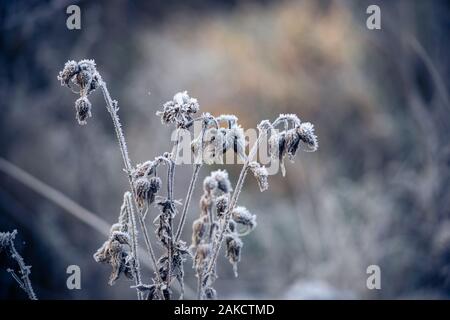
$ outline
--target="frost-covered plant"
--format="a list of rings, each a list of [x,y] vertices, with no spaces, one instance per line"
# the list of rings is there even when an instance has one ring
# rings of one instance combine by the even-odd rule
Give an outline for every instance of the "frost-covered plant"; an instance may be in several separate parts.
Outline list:
[[[17,251],[15,247],[14,241],[17,234],[17,229],[12,232],[0,232],[0,253],[4,250],[17,264],[18,270],[11,269],[7,269],[7,270],[18,284],[27,294],[29,299],[33,300],[37,300],[37,297],[34,291],[29,277],[31,273],[31,266],[27,266],[24,261],[21,255]]]
[[[177,137],[171,151],[134,166],[131,163],[119,118],[117,101],[112,100],[105,83],[97,70],[94,60],[67,61],[58,77],[62,85],[69,87],[74,84],[80,97],[75,103],[76,118],[82,126],[91,115],[91,105],[87,97],[97,88],[101,89],[107,108],[112,120],[129,182],[130,190],[125,192],[118,223],[112,226],[109,238],[94,255],[95,261],[111,265],[112,271],[109,281],[111,285],[123,274],[134,281],[138,299],[172,299],[174,281],[178,282],[182,299],[184,291],[184,262],[191,257],[198,282],[197,298],[202,299],[214,299],[218,295],[213,287],[216,276],[217,259],[221,248],[225,242],[225,253],[237,277],[237,264],[241,259],[243,244],[242,238],[256,228],[256,216],[243,206],[236,206],[248,171],[253,174],[261,191],[268,190],[268,170],[254,159],[260,143],[268,139],[270,156],[275,160],[280,160],[285,175],[284,159],[287,155],[291,161],[299,148],[308,151],[315,151],[318,146],[312,123],[302,123],[294,114],[282,114],[273,122],[264,119],[258,126],[258,139],[247,155],[244,132],[235,115],[224,115],[216,116],[206,113],[196,116],[200,109],[197,99],[190,97],[186,91],[175,94],[173,99],[163,104],[162,109],[156,113],[163,124],[175,126]],[[200,200],[200,216],[193,222],[190,248],[181,238],[187,214],[200,169],[204,164],[221,163],[223,155],[231,149],[243,162],[241,172],[234,188],[225,169],[213,171],[203,181],[203,194]],[[186,197],[182,203],[174,199],[175,175],[181,130],[190,130],[195,122],[201,123],[201,132],[192,140],[193,170]],[[142,282],[138,253],[136,217],[140,226],[155,274],[148,285]],[[163,249],[162,255],[157,258],[148,234],[146,218],[152,204],[158,209],[153,222],[158,243]],[[159,168],[165,167],[167,186],[163,192]],[[176,228],[174,221],[180,216]]]
[[[137,230],[136,230],[134,213],[130,200],[131,196],[129,192],[125,192],[122,206],[121,207],[118,222],[111,227],[110,231],[110,235],[108,239],[98,250],[94,255],[94,258],[97,262],[110,264],[112,268],[109,282],[112,286],[122,273],[127,277],[136,281],[136,285],[139,285],[140,281],[140,277],[139,262],[137,258]]]

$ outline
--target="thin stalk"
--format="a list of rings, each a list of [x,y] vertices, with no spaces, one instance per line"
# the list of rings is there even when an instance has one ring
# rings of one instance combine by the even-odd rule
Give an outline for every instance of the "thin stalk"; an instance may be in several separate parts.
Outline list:
[[[214,222],[212,209],[212,199],[213,197],[210,191],[208,194],[208,198],[211,199],[210,201],[210,205],[208,205],[206,211],[207,209],[208,223],[209,225],[208,236],[210,242],[212,238],[213,228],[213,222]]]
[[[176,232],[175,241],[176,242],[180,239],[182,231],[183,230],[188,210],[193,193],[195,186],[199,173],[201,166],[201,164],[195,164],[194,167],[193,172],[190,183],[189,185],[187,194],[183,208],[179,224]]]
[[[201,146],[202,158],[202,162],[194,164],[194,168],[190,183],[188,188],[188,192],[185,201],[181,217],[176,233],[176,241],[178,241],[181,236],[182,230],[183,230],[188,210],[193,193],[195,186],[203,160],[204,138],[207,125],[206,119],[204,120],[201,134]],[[214,118],[217,127],[218,129],[218,123]],[[194,158],[195,160],[195,155]]]
[[[177,138],[174,145],[169,163],[168,172],[168,199],[173,207],[172,209],[176,211],[174,203],[173,205],[174,184],[176,163],[178,155],[179,149],[179,140],[180,136],[177,128]],[[173,258],[174,248],[173,222],[172,213],[169,217],[170,239],[169,239],[167,256],[168,254],[168,265],[167,284],[169,295],[170,293],[171,278],[172,268],[172,262]]]
[[[210,261],[206,270],[206,275],[205,280],[212,271],[217,261],[219,251],[220,251],[221,247],[228,224],[230,220],[232,211],[236,203],[246,177],[249,168],[247,162],[243,167],[240,174],[236,187],[231,199],[229,207],[225,215],[225,219],[222,227],[220,231],[219,238],[214,244],[212,259]]]
[[[126,204],[130,217],[131,224],[132,248],[132,253],[134,262],[133,266],[135,275],[135,281],[136,287],[142,283],[141,281],[140,264],[138,255],[137,244],[137,232],[135,214],[131,200],[131,194],[127,192],[126,197]],[[138,300],[143,300],[142,292],[138,288],[136,288]]]
[[[107,109],[111,116],[113,123],[116,135],[124,163],[126,172],[127,172],[130,178],[130,183],[132,183],[131,172],[132,168],[130,159],[128,153],[127,147],[121,125],[119,117],[117,113],[118,109],[117,108],[116,102],[113,101],[110,95],[105,82],[101,81],[100,85],[106,104]]]
[[[156,256],[150,242],[147,229],[145,225],[145,223],[141,215],[138,214],[138,216],[141,227],[143,230],[144,239],[148,250],[152,260],[156,262]],[[157,280],[161,285],[163,282],[158,271],[156,263],[155,264],[155,272]],[[162,292],[160,292],[163,299],[164,299],[164,296]]]
[[[172,212],[170,212],[169,220],[170,236],[170,237],[167,250],[168,260],[168,265],[167,284],[169,290],[170,288],[172,267],[173,251],[173,225]],[[174,204],[172,203],[173,197],[173,187],[175,166],[175,162],[171,159],[168,172],[168,197],[171,204],[174,208]],[[169,291],[169,295],[170,294],[170,290]]]
[[[129,157],[126,143],[119,117],[117,113],[118,109],[117,107],[117,103],[113,101],[110,95],[105,82],[102,79],[100,82],[100,87],[104,97],[106,103],[106,107],[112,119],[116,135],[127,174],[130,186],[133,196],[134,203],[138,211],[139,220],[142,228],[147,248],[149,252],[154,269],[158,280],[162,285],[162,281],[158,271],[158,267],[156,258],[151,244],[148,236],[148,232],[144,222],[142,218],[142,209],[139,209],[136,198],[136,193],[133,185],[132,170],[131,162]],[[161,292],[162,297],[164,298],[164,296]]]
[[[202,273],[198,273],[197,275],[198,279],[197,284],[197,300],[202,300],[202,295],[203,288],[202,279]]]
[[[31,282],[29,278],[29,266],[26,266],[24,261],[20,254],[16,251],[13,239],[15,235],[16,231],[14,231],[12,236],[9,241],[9,249],[12,257],[17,263],[19,267],[21,275],[21,282],[12,270],[11,273],[16,280],[22,288],[27,294],[30,300],[37,300],[36,294],[34,292]]]

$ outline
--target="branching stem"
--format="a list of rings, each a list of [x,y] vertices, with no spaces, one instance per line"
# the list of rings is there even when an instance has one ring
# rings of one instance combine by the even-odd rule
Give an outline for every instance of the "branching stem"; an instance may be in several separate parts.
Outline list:
[[[128,191],[125,196],[126,206],[130,217],[131,227],[132,249],[133,261],[133,266],[135,277],[135,282],[136,286],[142,285],[140,269],[140,264],[138,255],[137,244],[138,243],[137,238],[137,233],[135,213],[133,207],[131,199],[131,195]],[[143,300],[142,292],[136,287],[138,300]]]
[[[8,271],[16,281],[19,285],[27,294],[30,300],[37,300],[37,297],[32,287],[31,282],[29,278],[30,270],[31,267],[26,265],[21,255],[17,251],[14,243],[14,239],[17,233],[17,230],[15,230],[11,233],[6,233],[6,235],[2,234],[2,236],[8,237],[3,246],[8,248],[10,252],[10,257],[16,261],[18,265],[20,273],[20,276],[16,274],[14,270],[8,268]],[[0,249],[2,248],[0,245]]]
[[[142,210],[137,203],[136,199],[136,192],[133,184],[132,171],[132,167],[128,152],[126,143],[119,117],[117,113],[118,109],[116,101],[113,101],[110,95],[105,82],[102,80],[100,80],[100,87],[104,97],[106,103],[106,107],[112,119],[116,135],[120,149],[127,174],[130,186],[133,196],[135,207],[139,210],[138,215],[141,226],[148,251],[159,283],[162,284],[162,280],[160,276],[158,271],[158,267],[156,257],[152,246],[148,236],[148,232],[144,222],[142,214]],[[164,299],[164,296],[161,291],[161,295]]]

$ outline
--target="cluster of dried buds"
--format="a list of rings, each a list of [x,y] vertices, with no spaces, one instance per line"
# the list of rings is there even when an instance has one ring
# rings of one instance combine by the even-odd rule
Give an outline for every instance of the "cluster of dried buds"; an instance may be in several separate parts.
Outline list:
[[[193,120],[192,115],[198,112],[199,106],[197,99],[189,97],[186,91],[175,94],[172,100],[167,102],[163,106],[163,110],[156,113],[160,117],[163,124],[175,124],[177,128],[186,128],[191,122]]]
[[[154,161],[147,161],[141,164],[137,164],[135,168],[132,173],[132,179],[134,187],[136,194],[136,200],[140,208],[147,207],[155,201],[155,197],[161,187],[161,179],[156,175],[156,171],[157,167],[161,161],[156,160]]]
[[[263,123],[259,124],[261,129],[267,131],[270,136],[268,141],[270,157],[274,160],[279,160],[281,165],[282,174],[284,176],[286,172],[284,162],[286,155],[291,162],[292,162],[299,148],[304,151],[309,152],[315,152],[318,148],[318,141],[314,131],[314,125],[308,122],[301,122],[299,118],[294,114],[281,114],[273,124]],[[275,128],[278,125],[284,125],[284,130],[279,130]]]
[[[124,274],[127,278],[136,280],[136,262],[132,250],[133,246],[132,243],[134,237],[130,234],[132,230],[130,221],[131,217],[126,204],[126,199],[124,196],[124,202],[121,208],[118,222],[111,227],[109,237],[94,255],[95,262],[109,264],[112,269],[109,281],[110,286],[114,284],[121,274]]]
[[[102,80],[96,69],[96,65],[94,60],[82,60],[78,62],[71,60],[66,62],[63,70],[59,74],[57,78],[61,81],[61,85],[69,87],[71,83],[76,85],[80,88],[79,92],[80,96],[75,102],[76,118],[80,125],[85,125],[87,122],[87,118],[92,116],[91,110],[92,108],[91,104],[87,97],[91,93],[101,85]]]
[[[209,165],[215,163],[222,163],[223,157],[228,150],[233,150],[242,160],[246,160],[245,147],[245,138],[244,131],[240,125],[238,124],[237,117],[233,115],[222,115],[218,117],[214,117],[208,113],[204,113],[201,118],[203,122],[202,132],[191,142],[191,150],[194,156],[194,163],[200,163],[202,162]],[[227,127],[220,127],[221,123],[226,123]]]
[[[194,221],[192,227],[192,241],[190,250],[194,258],[193,268],[195,269],[199,284],[199,290],[198,294],[200,299],[212,299],[216,298],[216,292],[212,285],[216,277],[214,264],[212,274],[209,274],[207,269],[213,257],[213,249],[217,246],[217,242],[220,241],[220,233],[225,232],[226,255],[233,267],[234,272],[237,277],[237,265],[240,260],[243,243],[241,237],[247,234],[256,227],[256,216],[251,214],[245,207],[236,207],[231,212],[231,216],[225,215],[229,211],[230,199],[233,190],[229,179],[228,174],[225,170],[216,170],[204,179],[203,186],[204,192],[200,200],[200,217]]]
[[[165,153],[164,155],[157,157],[152,161],[148,161],[137,165],[132,172],[132,176],[135,192],[136,202],[141,209],[145,208],[143,219],[151,204],[154,202],[159,211],[152,223],[156,226],[155,232],[160,245],[165,249],[164,253],[157,261],[159,278],[166,284],[162,291],[165,299],[170,299],[172,293],[170,287],[171,279],[176,279],[181,287],[182,294],[184,290],[184,271],[183,264],[188,255],[188,251],[184,242],[180,240],[174,242],[173,221],[177,213],[176,205],[180,205],[182,203],[173,199],[173,181],[171,178],[174,168],[175,162],[171,153]],[[168,193],[166,197],[156,195],[161,186],[161,180],[157,175],[157,170],[160,165],[165,165],[167,168],[167,173]],[[153,279],[154,284],[141,286],[140,289],[148,292],[148,299],[159,299],[160,297],[155,289],[157,285],[156,279]]]
[[[201,132],[191,143],[194,161],[194,169],[187,195],[183,204],[173,198],[175,167],[178,154],[178,138],[171,153],[167,153],[133,167],[130,160],[118,115],[117,102],[111,99],[105,84],[97,71],[94,60],[67,61],[58,77],[62,85],[69,87],[72,83],[78,86],[80,97],[75,103],[77,120],[82,126],[91,115],[91,106],[87,96],[100,86],[113,122],[130,184],[131,192],[126,192],[118,223],[112,226],[108,239],[94,255],[95,261],[111,265],[112,269],[109,283],[113,284],[123,273],[127,278],[134,279],[139,298],[156,299],[172,299],[171,283],[173,279],[179,282],[183,295],[184,261],[191,255],[198,282],[198,299],[214,299],[217,295],[213,285],[216,278],[216,261],[223,242],[225,246],[226,256],[232,265],[234,273],[237,277],[237,266],[241,259],[243,243],[242,237],[250,233],[256,226],[256,216],[250,213],[245,207],[236,205],[248,171],[254,175],[261,191],[268,190],[268,170],[253,158],[263,137],[268,137],[269,152],[272,159],[280,162],[283,176],[285,172],[284,161],[286,157],[292,161],[298,150],[314,151],[319,147],[313,125],[308,122],[302,123],[295,114],[282,114],[273,122],[265,120],[258,125],[259,133],[258,139],[247,156],[244,132],[235,115],[222,115],[215,117],[205,112],[195,119],[194,115],[200,110],[197,99],[190,97],[186,91],[178,93],[157,112],[163,124],[175,125],[176,130],[188,130],[197,121],[201,122]],[[192,224],[192,241],[189,249],[180,238],[199,171],[202,164],[222,163],[223,156],[230,150],[244,161],[241,173],[234,189],[225,170],[214,171],[204,179],[202,196],[200,200],[200,216]],[[155,272],[152,284],[141,283],[137,250],[137,240],[133,208],[137,208],[140,225]],[[145,218],[152,202],[160,210],[153,221],[157,239],[163,250],[162,255],[157,259],[148,236]],[[164,197],[159,194],[162,183],[157,171],[160,165],[167,167],[167,193]],[[177,205],[184,205],[178,227],[174,230],[174,221],[178,212]]]

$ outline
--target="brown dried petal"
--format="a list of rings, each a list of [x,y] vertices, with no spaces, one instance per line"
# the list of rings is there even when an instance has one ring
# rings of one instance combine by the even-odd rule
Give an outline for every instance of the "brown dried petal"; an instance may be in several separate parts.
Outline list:
[[[228,234],[225,239],[226,245],[226,256],[229,260],[232,265],[233,265],[233,270],[236,278],[238,276],[237,269],[237,264],[240,260],[241,254],[241,250],[243,246],[243,244],[241,240],[237,235],[233,234]]]

